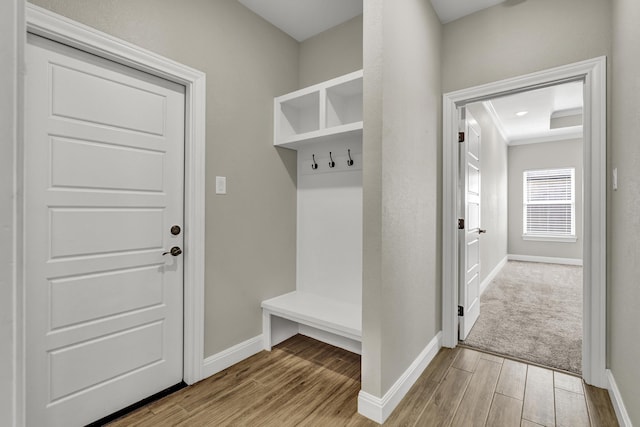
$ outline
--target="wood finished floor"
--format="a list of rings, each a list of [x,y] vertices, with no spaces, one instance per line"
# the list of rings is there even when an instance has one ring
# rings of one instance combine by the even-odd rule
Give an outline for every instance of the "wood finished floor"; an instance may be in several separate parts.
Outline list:
[[[264,351],[207,379],[139,409],[111,423],[110,427],[131,426],[373,426],[377,424],[357,414],[357,396],[360,389],[360,356],[302,336],[298,335],[273,348],[271,352]],[[618,426],[607,391],[585,385],[579,378],[539,367],[463,348],[441,350],[384,425],[389,426],[514,426],[525,427],[548,426]]]

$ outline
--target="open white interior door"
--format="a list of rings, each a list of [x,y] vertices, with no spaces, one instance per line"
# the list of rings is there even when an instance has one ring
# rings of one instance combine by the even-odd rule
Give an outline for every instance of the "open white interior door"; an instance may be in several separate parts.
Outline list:
[[[461,121],[464,127],[464,139],[460,144],[459,215],[462,220],[459,225],[459,307],[459,340],[465,340],[479,316],[480,312],[480,202],[480,159],[481,133],[479,124],[463,106],[460,110],[461,114]]]

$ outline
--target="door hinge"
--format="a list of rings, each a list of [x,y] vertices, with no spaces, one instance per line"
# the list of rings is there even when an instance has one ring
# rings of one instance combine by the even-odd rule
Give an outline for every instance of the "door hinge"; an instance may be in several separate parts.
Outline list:
[[[459,132],[458,137],[458,141],[459,143],[463,143],[465,140],[465,132]]]
[[[465,228],[465,220],[463,218],[459,218],[461,219],[458,219],[458,229],[462,229],[461,230]]]
[[[464,314],[464,310],[463,306],[458,306],[458,316],[462,316],[463,318]]]

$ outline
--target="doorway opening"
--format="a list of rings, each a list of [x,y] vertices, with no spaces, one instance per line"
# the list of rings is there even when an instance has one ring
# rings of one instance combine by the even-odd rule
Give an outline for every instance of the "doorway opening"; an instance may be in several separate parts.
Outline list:
[[[474,103],[504,98],[511,95],[557,86],[564,83],[579,83],[583,89],[583,150],[582,154],[583,172],[583,216],[582,257],[584,264],[582,283],[582,300],[583,306],[582,375],[587,383],[601,387],[606,386],[605,363],[605,311],[606,307],[605,258],[606,142],[606,94],[605,57],[582,62],[476,87],[445,94],[443,98],[443,307],[443,347],[455,347],[458,343],[458,324],[464,322],[457,314],[461,296],[458,285],[462,269],[459,260],[460,245],[458,226],[459,201],[457,195],[461,185],[458,134],[461,124],[457,109]],[[480,288],[478,279],[478,297]]]
[[[580,80],[471,103],[458,107],[465,122],[465,140],[460,149],[460,218],[465,218],[465,228],[460,231],[460,304],[464,309],[459,334],[461,344],[580,375],[582,358],[582,306],[583,140],[582,114],[584,81]]]

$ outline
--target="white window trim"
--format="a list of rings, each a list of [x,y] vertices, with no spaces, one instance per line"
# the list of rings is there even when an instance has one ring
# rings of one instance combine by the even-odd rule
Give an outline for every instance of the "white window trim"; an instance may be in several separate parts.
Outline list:
[[[564,236],[546,235],[542,235],[522,234],[522,240],[533,241],[557,242],[572,243],[577,242],[577,237],[574,235],[568,236],[570,235]]]
[[[522,213],[523,219],[523,234],[522,236],[523,240],[557,242],[577,242],[576,229],[576,204],[575,167],[556,167],[555,168],[533,169],[523,171],[523,194],[522,201],[523,209]],[[528,194],[527,181],[527,175],[529,172],[546,171],[555,171],[558,170],[569,170],[571,175],[571,201],[528,203],[526,195]],[[527,205],[532,204],[567,204],[567,202],[571,202],[571,230],[570,234],[538,233],[527,233],[527,226],[528,222],[527,211]]]

